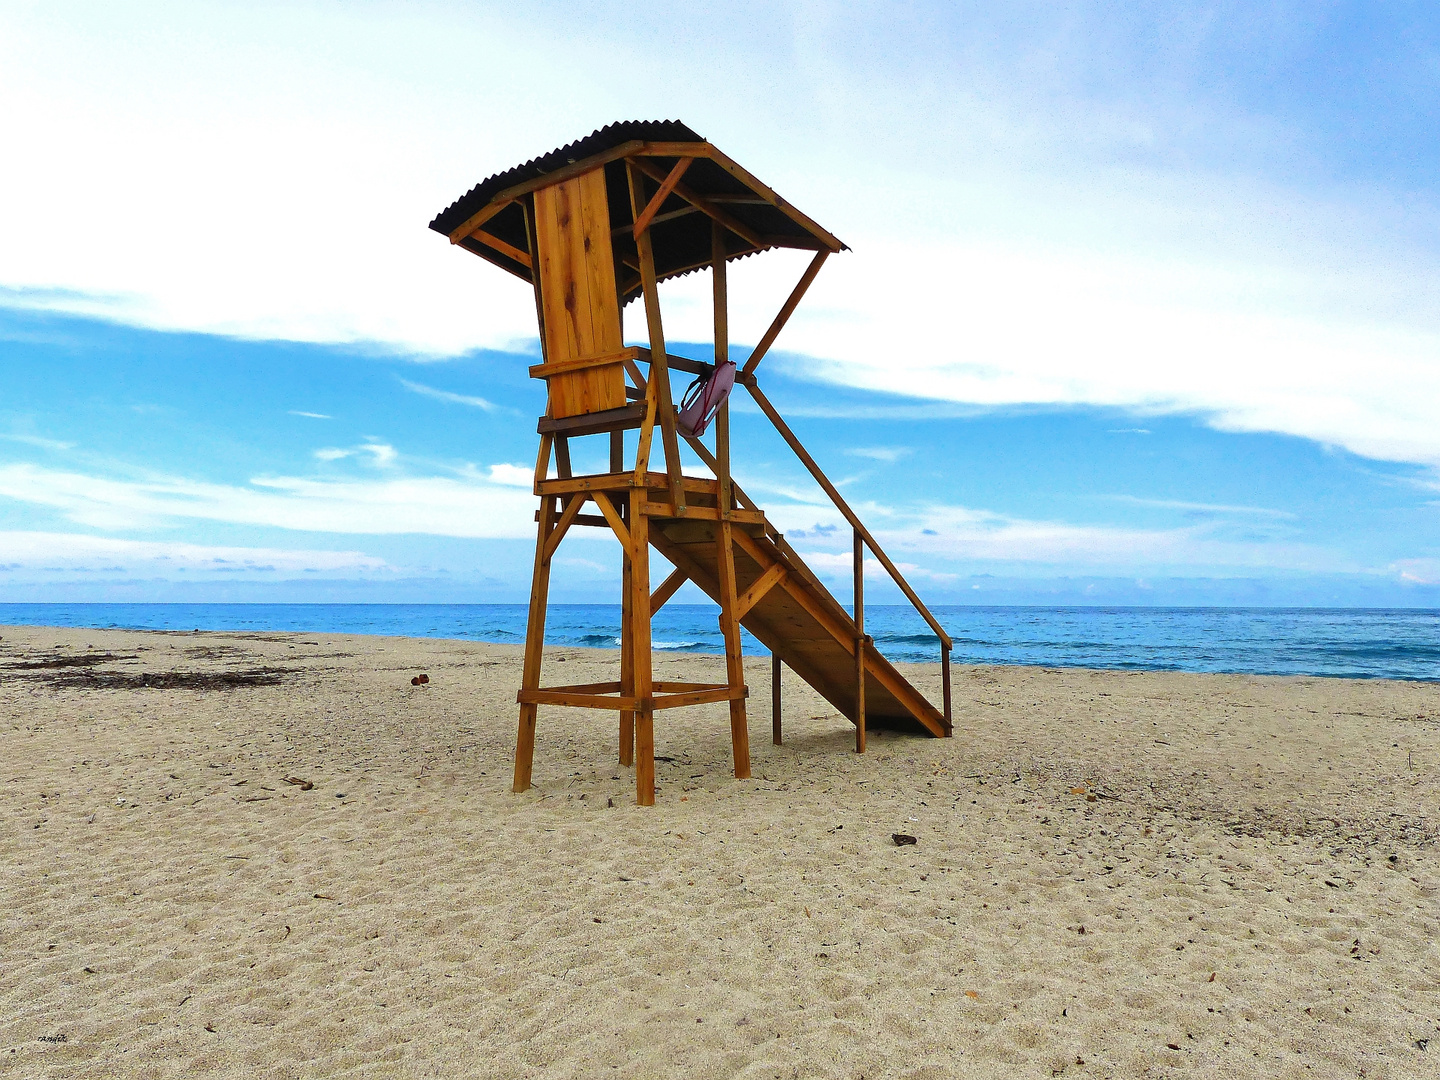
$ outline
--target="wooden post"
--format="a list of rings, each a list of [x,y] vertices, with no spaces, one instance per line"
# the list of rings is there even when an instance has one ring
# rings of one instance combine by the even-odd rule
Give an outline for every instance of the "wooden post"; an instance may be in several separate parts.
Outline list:
[[[621,681],[621,696],[634,697],[635,669],[633,611],[633,561],[630,548],[623,550],[622,579]],[[635,712],[628,710],[621,710],[619,720],[619,745],[618,761],[623,766],[631,766],[634,760],[634,731]]]
[[[951,662],[950,658],[951,648],[948,643],[942,642],[942,676],[943,698],[943,712],[948,736],[952,727]]]
[[[713,303],[714,309],[714,353],[717,366],[728,359],[729,350],[728,331],[728,294],[725,231],[719,222],[711,222]],[[732,491],[728,400],[720,405],[716,417],[717,502],[722,518],[726,517],[734,507]]]
[[[541,434],[534,478],[535,492],[538,496],[540,483],[548,478],[549,466],[553,437],[550,433]]]
[[[609,473],[617,474],[625,471],[623,458],[624,436],[623,431],[618,430],[610,432],[610,452]]]
[[[855,660],[857,681],[856,700],[856,753],[864,753],[866,749],[865,682],[865,645],[863,601],[864,542],[860,532],[857,528],[854,532],[854,590]]]
[[[639,259],[643,298],[651,355],[650,383],[656,390],[656,419],[661,429],[672,506],[677,516],[684,516],[685,501],[674,409],[671,398],[671,391],[658,295],[658,288],[650,235],[647,229],[635,237]],[[639,218],[645,206],[641,180],[634,168],[626,163],[633,217]]]
[[[546,549],[555,516],[553,497],[542,497],[527,628],[521,688],[528,690],[538,689],[539,685],[546,616],[550,562]],[[538,706],[532,703],[520,705],[514,773],[512,789],[517,793],[528,790],[531,785],[535,731]]]
[[[732,485],[730,479],[730,441],[728,401],[721,404],[715,416],[717,461],[717,505],[722,519],[728,518],[734,507]]]
[[[548,360],[548,348],[546,342],[544,308],[540,285],[540,276],[538,272],[532,272],[532,285],[536,310],[542,361]],[[532,194],[528,199],[522,199],[520,203],[524,218],[529,249],[538,257],[539,248],[533,209],[534,199]]]
[[[782,708],[781,683],[782,665],[778,653],[772,652],[772,743],[777,746],[782,744]]]
[[[653,432],[658,413],[658,396],[655,381],[653,377],[646,383],[646,414],[639,431],[635,469],[632,482],[634,487],[643,487],[648,469]]]
[[[728,684],[732,692],[742,689],[745,681],[737,603],[738,599],[736,581],[731,523],[725,519],[716,523],[717,569],[721,609],[719,619],[725,647]],[[729,702],[731,724],[734,774],[738,780],[751,776],[747,720],[744,697],[732,696]]]
[[[630,536],[631,642],[633,692],[637,702],[634,724],[636,795],[638,806],[653,806],[655,801],[654,735],[653,726],[654,711],[649,593],[649,524],[643,508],[647,497],[646,489],[640,488],[630,492],[628,523]]]

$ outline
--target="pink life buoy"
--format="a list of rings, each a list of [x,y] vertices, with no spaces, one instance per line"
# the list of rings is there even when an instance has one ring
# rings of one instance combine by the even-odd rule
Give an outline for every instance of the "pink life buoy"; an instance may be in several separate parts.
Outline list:
[[[698,376],[687,389],[683,397],[676,425],[682,434],[697,438],[704,434],[713,415],[728,397],[733,389],[736,375],[736,365],[733,361],[725,360],[711,369],[708,375]]]

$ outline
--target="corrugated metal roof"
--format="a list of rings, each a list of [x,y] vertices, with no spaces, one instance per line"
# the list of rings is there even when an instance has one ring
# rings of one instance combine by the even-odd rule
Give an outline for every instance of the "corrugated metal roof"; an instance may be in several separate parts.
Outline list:
[[[703,138],[682,122],[666,120],[662,121],[620,121],[609,124],[576,141],[485,179],[435,217],[430,224],[431,229],[447,235],[490,202],[494,195],[508,188],[546,174],[566,165],[601,153],[632,140],[659,142],[705,142]]]
[[[497,199],[501,193],[633,142],[673,144],[696,143],[706,151],[692,158],[681,185],[720,213],[731,226],[723,232],[728,258],[735,259],[774,247],[845,247],[837,240],[709,145],[701,136],[679,121],[627,121],[610,124],[575,142],[485,179],[435,217],[429,228],[448,236]],[[659,209],[650,230],[657,280],[676,277],[709,265],[712,256],[711,217],[674,192]],[[628,229],[633,222],[625,160],[617,158],[604,163],[619,292],[623,304],[640,294],[635,242]],[[477,233],[461,240],[459,245],[530,282],[531,270],[503,250],[507,247],[528,253],[530,244],[521,198],[488,218]],[[679,157],[645,156],[651,176],[642,182],[651,191]],[[500,246],[484,243],[478,235],[500,240]]]

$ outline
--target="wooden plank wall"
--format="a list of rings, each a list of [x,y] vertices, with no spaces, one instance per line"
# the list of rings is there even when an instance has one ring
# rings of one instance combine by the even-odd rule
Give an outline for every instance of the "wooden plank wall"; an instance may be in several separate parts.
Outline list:
[[[615,280],[604,170],[596,169],[579,177],[535,191],[535,222],[547,363],[619,352],[623,345],[620,312]],[[621,407],[626,404],[622,364],[618,363],[555,376],[548,380],[551,417],[561,418]]]

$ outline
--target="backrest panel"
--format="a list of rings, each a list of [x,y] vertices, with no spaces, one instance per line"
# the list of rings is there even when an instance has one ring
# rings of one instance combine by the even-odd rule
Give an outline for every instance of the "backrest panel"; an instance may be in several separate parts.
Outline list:
[[[620,311],[616,288],[604,170],[599,168],[574,179],[537,190],[534,197],[539,277],[547,362],[618,353],[623,345]],[[560,418],[620,407],[626,404],[623,367],[619,363],[549,377],[550,416]]]

